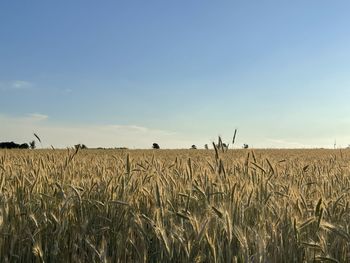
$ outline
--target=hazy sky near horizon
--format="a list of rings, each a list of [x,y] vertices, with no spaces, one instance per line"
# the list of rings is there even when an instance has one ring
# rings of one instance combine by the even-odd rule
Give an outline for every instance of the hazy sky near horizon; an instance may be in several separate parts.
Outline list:
[[[350,1],[299,0],[289,1],[211,1],[207,0],[147,1],[97,1],[87,0],[35,1],[5,0],[0,2],[0,141],[26,142],[33,139],[33,131],[41,136],[44,147],[51,145],[62,147],[84,142],[87,146],[150,148],[153,142],[158,142],[162,148],[189,148],[193,143],[201,147],[221,135],[226,142],[231,140],[234,129],[238,127],[237,148],[246,143],[255,147],[333,147],[334,141],[340,146],[350,145]]]

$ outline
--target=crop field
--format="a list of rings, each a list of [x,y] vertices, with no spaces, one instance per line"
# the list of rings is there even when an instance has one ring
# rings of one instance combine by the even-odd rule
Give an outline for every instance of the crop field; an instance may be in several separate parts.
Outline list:
[[[0,262],[350,262],[350,150],[252,150],[248,149],[221,151],[209,150],[88,150],[0,150]]]

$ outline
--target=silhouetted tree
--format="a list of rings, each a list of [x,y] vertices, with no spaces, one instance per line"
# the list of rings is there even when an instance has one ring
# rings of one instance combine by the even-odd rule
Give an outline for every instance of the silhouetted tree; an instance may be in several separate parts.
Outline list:
[[[30,146],[26,143],[20,144],[14,143],[13,141],[11,142],[1,142],[0,145],[0,149],[28,149],[29,147]]]
[[[20,145],[19,148],[22,149],[29,149],[29,145],[26,143],[24,143]]]
[[[191,148],[192,149],[197,149],[196,145],[192,145]]]
[[[249,148],[248,144],[244,144],[243,147],[244,149],[248,149]]]
[[[208,144],[205,144],[204,147],[207,151],[209,149]]]
[[[152,148],[155,149],[160,149],[160,148],[159,144],[155,143],[153,143]]]

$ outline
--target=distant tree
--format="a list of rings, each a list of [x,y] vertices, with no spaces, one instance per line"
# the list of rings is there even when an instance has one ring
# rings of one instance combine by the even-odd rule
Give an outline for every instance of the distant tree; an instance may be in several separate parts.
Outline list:
[[[155,149],[160,149],[160,147],[158,143],[153,143],[152,148]]]
[[[26,143],[24,143],[20,145],[19,148],[22,149],[29,149],[29,145]]]
[[[27,143],[19,144],[16,143],[12,141],[13,142],[0,142],[0,149],[28,149],[29,147],[29,145]]]
[[[208,144],[205,144],[204,147],[207,151],[209,149]]]
[[[192,149],[197,149],[196,145],[192,145],[191,148]]]
[[[29,143],[30,149],[35,149],[36,148],[36,144],[34,139],[33,141],[32,141]]]
[[[248,144],[244,144],[243,147],[244,149],[248,149],[249,148]]]

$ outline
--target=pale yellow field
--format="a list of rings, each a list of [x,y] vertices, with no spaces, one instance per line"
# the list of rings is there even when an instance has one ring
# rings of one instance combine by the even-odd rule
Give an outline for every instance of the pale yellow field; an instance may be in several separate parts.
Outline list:
[[[350,262],[350,150],[230,150],[226,153],[220,152],[216,155],[214,150],[80,150],[75,155],[75,150],[1,150],[0,155],[0,262],[210,262]]]

